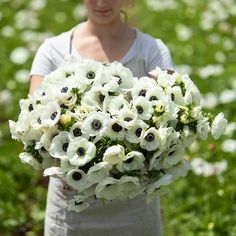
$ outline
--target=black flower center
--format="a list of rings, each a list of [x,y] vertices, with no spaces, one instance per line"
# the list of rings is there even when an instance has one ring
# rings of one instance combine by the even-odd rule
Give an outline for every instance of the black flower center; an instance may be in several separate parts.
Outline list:
[[[142,132],[142,128],[137,128],[135,132],[135,134],[137,137],[141,137],[140,136]]]
[[[153,133],[148,133],[145,138],[148,142],[152,142],[153,141],[155,137]]]
[[[173,151],[169,153],[169,156],[173,154],[175,151]]]
[[[64,143],[62,146],[63,151],[67,152],[68,147],[69,143]]]
[[[137,106],[136,107],[138,114],[142,114],[144,110],[142,106],[139,105]]]
[[[81,179],[82,177],[81,173],[77,172],[74,172],[72,176],[73,180],[76,180],[77,181]]]
[[[66,79],[67,78],[74,74],[73,72],[66,72],[65,75]]]
[[[83,147],[79,147],[77,150],[78,157],[79,156],[84,156],[85,154],[85,149]]]
[[[101,128],[102,124],[100,120],[93,120],[91,124],[91,127],[95,130],[99,130]]]
[[[51,119],[54,120],[56,117],[58,113],[56,112],[55,112],[51,115]]]
[[[171,100],[174,101],[175,97],[175,96],[172,92],[171,94]]]
[[[44,92],[43,91],[42,96],[45,96],[47,94]]]
[[[64,87],[61,89],[61,93],[66,93],[68,91],[68,87]]]
[[[28,108],[29,111],[31,112],[33,109],[33,105],[31,103]]]
[[[38,119],[38,123],[41,124],[42,122],[40,116]]]
[[[121,126],[117,123],[116,123],[112,125],[112,130],[115,132],[120,132],[122,130],[122,126]]]
[[[80,202],[78,201],[73,202],[76,204],[74,205],[82,205],[83,203],[81,200]]]
[[[150,99],[150,101],[158,100],[159,99],[155,96],[151,96]]]
[[[99,99],[102,103],[104,101],[105,97],[105,95],[101,94],[99,94]]]
[[[74,136],[77,137],[82,135],[81,129],[79,128],[75,128],[73,131]]]
[[[68,106],[64,105],[66,104],[62,104],[59,106],[63,109],[68,109]]]
[[[90,79],[94,79],[95,77],[95,73],[93,71],[89,71],[86,75],[87,78]]]
[[[146,94],[146,90],[142,89],[139,94],[139,96],[145,96]]]
[[[122,80],[120,76],[118,75],[114,75],[114,77],[120,78],[119,79],[117,83],[120,85],[122,82]]]
[[[133,160],[135,158],[132,157],[128,159],[125,161],[123,161],[127,164],[130,164]]]
[[[133,120],[131,117],[128,117],[124,118],[124,121],[129,122]]]

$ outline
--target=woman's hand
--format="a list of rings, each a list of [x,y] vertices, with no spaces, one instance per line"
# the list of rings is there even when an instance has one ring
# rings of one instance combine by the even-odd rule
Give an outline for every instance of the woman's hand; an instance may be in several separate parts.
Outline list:
[[[29,93],[32,94],[33,94],[33,93],[42,82],[42,81],[44,77],[45,76],[37,75],[32,75],[30,78],[30,88]]]

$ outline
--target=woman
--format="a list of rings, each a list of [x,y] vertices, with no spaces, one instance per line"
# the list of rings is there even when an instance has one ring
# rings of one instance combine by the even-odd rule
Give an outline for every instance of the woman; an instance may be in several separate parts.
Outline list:
[[[57,36],[47,39],[39,48],[34,59],[30,74],[31,77],[30,94],[39,86],[44,76],[54,70],[60,65],[67,61],[72,57],[81,58],[88,58],[107,63],[115,61],[119,61],[125,66],[131,69],[134,75],[140,77],[146,75],[157,66],[166,69],[172,69],[172,64],[170,55],[168,49],[163,42],[126,25],[122,21],[121,16],[123,7],[132,2],[128,0],[84,0],[85,7],[87,8],[88,16],[87,21],[79,24],[72,29]],[[161,236],[159,200],[155,200],[148,205],[145,202],[143,197],[138,197],[132,200],[124,201],[114,201],[108,202],[104,205],[97,201],[82,213],[78,213],[67,211],[66,205],[66,201],[73,195],[73,191],[64,187],[64,183],[60,179],[51,177],[49,182],[45,223],[45,236],[118,236]]]

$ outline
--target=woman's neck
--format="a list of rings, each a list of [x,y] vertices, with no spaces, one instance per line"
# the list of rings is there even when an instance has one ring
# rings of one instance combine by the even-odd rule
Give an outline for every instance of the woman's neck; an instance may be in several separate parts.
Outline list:
[[[100,38],[108,38],[119,37],[123,34],[127,32],[128,28],[128,26],[123,23],[120,18],[119,18],[108,24],[99,24],[89,19],[84,23],[84,25],[85,29],[88,34],[95,35]]]

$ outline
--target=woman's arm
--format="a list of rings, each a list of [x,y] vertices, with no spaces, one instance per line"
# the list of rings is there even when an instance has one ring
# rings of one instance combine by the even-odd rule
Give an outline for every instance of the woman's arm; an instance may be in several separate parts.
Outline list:
[[[30,87],[29,92],[32,96],[33,93],[42,82],[44,77],[45,76],[37,75],[32,75],[30,78]]]

